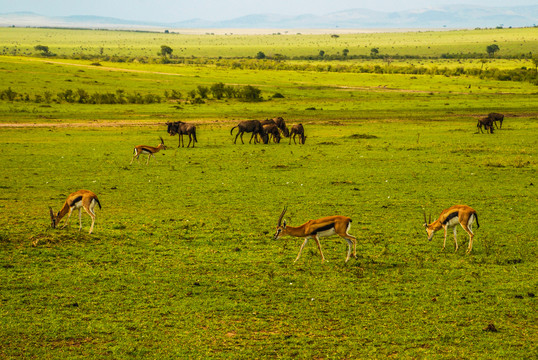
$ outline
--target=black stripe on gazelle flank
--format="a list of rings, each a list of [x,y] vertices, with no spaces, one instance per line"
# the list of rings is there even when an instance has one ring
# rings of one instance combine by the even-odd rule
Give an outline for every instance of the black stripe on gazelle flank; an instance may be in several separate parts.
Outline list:
[[[83,197],[82,196],[78,196],[74,199],[73,200],[70,205],[71,207],[76,205],[79,201],[81,201]]]
[[[323,232],[332,229],[334,229],[335,225],[334,223],[329,223],[331,224],[328,224],[319,228],[318,228],[309,235],[314,235],[320,232]]]
[[[458,217],[458,211],[456,211],[452,212],[450,215],[449,214],[443,222],[444,225],[446,225],[449,221],[455,217]]]

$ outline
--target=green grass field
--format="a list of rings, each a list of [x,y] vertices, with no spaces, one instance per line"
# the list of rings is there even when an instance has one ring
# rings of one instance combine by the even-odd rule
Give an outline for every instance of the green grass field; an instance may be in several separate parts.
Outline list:
[[[0,358],[87,359],[144,358],[241,358],[358,359],[536,358],[538,329],[536,299],[538,246],[536,171],[538,116],[535,85],[525,82],[495,81],[476,77],[224,69],[212,66],[106,63],[93,67],[89,61],[0,56],[0,91],[9,88],[32,99],[38,94],[83,88],[90,92],[162,93],[173,88],[183,93],[218,82],[259,86],[265,101],[255,103],[210,99],[199,105],[166,101],[145,105],[99,105],[0,100],[1,178],[0,233]],[[297,226],[310,219],[339,214],[353,218],[350,233],[358,237],[357,258],[345,263],[347,243],[336,236],[320,241],[327,261],[323,264],[315,244],[310,242],[294,265],[302,238],[272,239],[282,207],[288,206],[288,224]],[[304,123],[307,144],[234,145],[230,130],[239,120],[280,116],[289,124]],[[423,225],[424,211],[434,217],[453,204],[468,204],[478,211],[479,223],[471,255],[465,255],[468,237],[460,227],[458,233],[459,252],[455,253],[451,233],[442,252],[442,232],[429,243]],[[93,234],[89,235],[90,218],[85,214],[80,234],[75,213],[66,229],[50,229],[48,206],[58,211],[68,194],[79,189],[94,190],[101,202]],[[177,148],[178,138],[167,136],[165,121],[184,120],[198,124],[198,142],[194,149]],[[145,165],[145,157],[129,166],[134,144],[158,145],[160,135],[169,147]],[[504,126],[493,134],[476,133],[476,120],[492,111],[505,113]],[[438,43],[450,42],[451,32],[442,32]],[[128,33],[140,43],[150,34]],[[51,30],[29,29],[41,36]],[[269,99],[277,91],[285,98]],[[517,59],[505,66],[520,67]]]
[[[334,55],[348,49],[350,55],[369,55],[372,48],[377,48],[381,54],[396,55],[414,55],[439,57],[442,53],[485,53],[488,45],[497,44],[502,55],[516,55],[535,51],[538,46],[535,28],[493,29],[476,30],[434,31],[387,33],[370,33],[342,34],[337,38],[332,37],[330,33],[318,35],[299,34],[295,32],[279,35],[249,35],[241,34],[219,35],[189,35],[172,33],[112,31],[16,28],[0,28],[0,50],[4,55],[9,54],[27,55],[40,53],[33,48],[37,45],[49,46],[51,52],[63,56],[72,56],[78,54],[138,57],[142,56],[155,57],[160,51],[161,44],[169,46],[174,50],[173,55],[184,57],[255,57],[259,50],[269,55],[280,54],[290,57],[316,55],[322,50],[329,55]]]

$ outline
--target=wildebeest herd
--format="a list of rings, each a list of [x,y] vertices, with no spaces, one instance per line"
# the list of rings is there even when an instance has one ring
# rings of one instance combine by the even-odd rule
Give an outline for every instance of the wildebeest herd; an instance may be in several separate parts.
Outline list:
[[[244,133],[251,133],[250,143],[256,144],[260,141],[267,145],[271,139],[274,143],[280,143],[282,137],[290,138],[289,144],[291,144],[292,137],[295,144],[297,143],[295,138],[299,135],[299,142],[304,145],[306,138],[304,132],[304,128],[302,124],[297,124],[292,127],[291,133],[282,117],[278,117],[271,119],[267,119],[262,121],[256,120],[250,120],[242,121],[231,129],[230,134],[232,135],[235,128],[239,129],[233,141],[235,145],[239,136],[244,145],[243,137]],[[195,125],[180,121],[166,123],[168,132],[170,136],[179,135],[179,143],[178,147],[184,146],[183,135],[189,135],[189,142],[187,147],[194,146],[197,141],[196,134],[196,129]]]
[[[229,131],[233,137],[233,132],[237,127],[237,133],[234,139],[236,145],[238,136],[244,145],[243,134],[248,133],[252,134],[248,144],[261,142],[266,145],[271,141],[279,144],[283,136],[289,138],[289,145],[292,140],[297,144],[296,137],[298,137],[300,144],[305,144],[306,138],[304,128],[302,124],[296,124],[292,126],[290,132],[282,116],[270,119],[262,120],[246,120],[240,122]],[[189,136],[189,142],[187,147],[194,146],[197,141],[195,125],[179,121],[166,123],[169,136],[178,135],[179,141],[178,147],[184,147],[183,135]],[[477,128],[482,134],[484,129],[492,135],[494,131],[494,127],[501,130],[504,118],[504,115],[499,113],[489,113],[488,116],[478,119]],[[165,149],[164,142],[161,137],[161,145],[154,147],[143,145],[139,145],[135,147],[133,160],[141,154],[148,154],[147,165],[149,162],[149,158],[161,149]]]
[[[233,135],[233,130],[238,127],[238,132],[235,137],[234,144],[236,143],[238,136],[244,145],[243,136],[244,132],[252,133],[249,143],[251,143],[253,139],[255,144],[258,142],[258,136],[265,145],[271,140],[276,143],[280,143],[282,137],[289,137],[289,144],[291,144],[292,137],[296,145],[295,135],[299,135],[300,144],[305,144],[306,137],[304,134],[304,127],[300,124],[294,125],[292,128],[291,133],[282,117],[275,117],[277,118],[262,120],[264,121],[252,120],[242,121],[231,129],[230,134]]]
[[[492,135],[493,133],[494,124],[497,129],[498,129],[502,128],[502,124],[504,119],[504,115],[499,113],[489,113],[487,117],[482,118],[478,120],[477,127],[480,132],[483,133],[482,127],[483,128]],[[499,124],[496,123],[498,122]]]

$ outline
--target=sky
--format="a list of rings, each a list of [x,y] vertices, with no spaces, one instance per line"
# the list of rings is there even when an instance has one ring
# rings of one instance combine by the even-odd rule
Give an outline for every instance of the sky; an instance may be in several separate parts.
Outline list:
[[[140,21],[174,22],[198,18],[212,21],[233,19],[245,15],[260,14],[298,15],[305,14],[322,15],[341,10],[358,9],[358,8],[390,12],[405,10],[436,7],[446,5],[460,4],[499,7],[508,6],[506,0],[373,0],[81,0],[0,0],[0,14],[25,11],[48,16],[93,15]],[[511,0],[510,6],[536,5],[537,0]]]

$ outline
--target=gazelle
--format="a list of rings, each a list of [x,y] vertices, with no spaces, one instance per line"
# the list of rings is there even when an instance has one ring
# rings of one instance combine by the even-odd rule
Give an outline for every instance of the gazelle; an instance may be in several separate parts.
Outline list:
[[[134,155],[130,163],[131,165],[135,158],[139,161],[139,156],[142,154],[148,154],[148,158],[146,164],[147,165],[149,164],[149,160],[152,155],[155,158],[154,154],[158,152],[163,149],[166,149],[166,146],[164,145],[164,141],[162,137],[159,137],[161,141],[161,143],[156,147],[149,146],[145,145],[138,145],[134,147]]]
[[[79,213],[79,232],[82,228],[82,224],[81,220],[82,216],[82,208],[89,214],[92,219],[92,223],[90,229],[89,234],[92,233],[95,221],[95,217],[94,206],[97,204],[101,210],[101,205],[95,193],[88,190],[79,190],[69,195],[60,211],[56,215],[50,206],[51,227],[56,228],[59,224],[61,219],[67,215],[67,217],[62,228],[66,227],[73,210],[78,209]]]
[[[282,220],[287,208],[284,208],[279,218],[274,239],[278,239],[282,236],[287,235],[298,237],[304,237],[305,239],[300,248],[298,255],[294,262],[295,263],[299,258],[303,249],[310,238],[314,238],[316,242],[323,261],[324,263],[325,259],[321,247],[319,237],[327,237],[336,234],[345,239],[348,244],[348,250],[346,260],[347,263],[351,255],[352,249],[353,246],[353,255],[356,259],[356,238],[348,233],[352,221],[349,217],[341,216],[329,216],[314,220],[310,220],[302,225],[297,227],[287,226],[286,219],[282,224]]]
[[[476,221],[477,229],[479,228],[478,217],[476,211],[467,205],[455,205],[442,211],[438,219],[431,223],[431,214],[428,222],[426,222],[426,215],[424,212],[424,226],[426,229],[428,236],[428,240],[431,241],[435,232],[444,229],[444,237],[443,250],[445,249],[446,243],[447,233],[450,228],[453,228],[455,247],[455,253],[458,249],[457,236],[457,225],[460,224],[463,229],[469,234],[470,238],[468,248],[466,252],[468,254],[471,252],[474,235],[471,228],[473,223]]]

